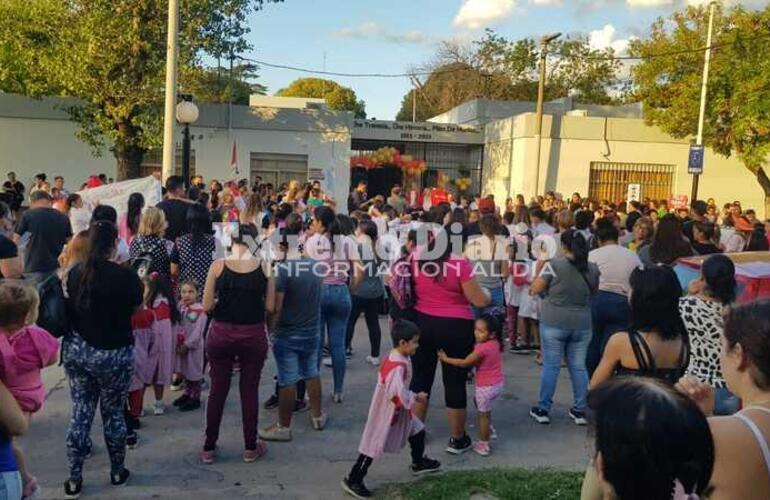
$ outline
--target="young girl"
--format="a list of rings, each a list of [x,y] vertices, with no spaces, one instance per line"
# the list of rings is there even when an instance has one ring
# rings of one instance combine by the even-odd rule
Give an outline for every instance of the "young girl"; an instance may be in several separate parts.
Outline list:
[[[204,331],[206,326],[207,318],[202,306],[198,301],[198,290],[194,281],[186,281],[180,286],[181,300],[179,307],[181,320],[177,329],[176,346],[176,370],[185,380],[185,393],[173,403],[180,411],[186,412],[200,408],[200,402],[201,386],[203,378],[204,350]]]
[[[129,392],[130,428],[137,429],[137,420],[141,415],[145,388],[150,385],[154,385],[155,399],[153,409],[154,415],[164,415],[165,408],[162,400],[165,386],[170,384],[175,362],[175,344],[174,325],[179,324],[180,314],[175,302],[170,279],[153,271],[144,281],[144,306],[131,318],[135,337],[134,358],[134,374]]]
[[[476,345],[472,353],[463,359],[449,358],[443,351],[439,351],[439,359],[444,363],[461,368],[476,367],[475,387],[475,401],[479,415],[479,439],[473,446],[474,451],[482,456],[488,456],[490,452],[489,440],[498,438],[491,423],[491,411],[492,403],[502,395],[504,379],[502,368],[502,358],[503,344],[501,324],[494,316],[485,314],[475,322],[475,334]]]
[[[359,447],[359,456],[349,475],[341,483],[344,491],[356,498],[368,498],[373,495],[366,487],[363,481],[372,462],[386,452],[397,453],[409,442],[412,460],[411,471],[414,476],[438,471],[441,467],[441,463],[424,455],[425,447],[425,434],[424,425],[410,410],[417,400],[426,403],[428,395],[424,393],[415,394],[408,389],[412,375],[412,366],[410,358],[417,350],[420,331],[414,323],[406,320],[397,320],[390,331],[394,347],[380,365],[378,380],[372,399],[366,424]]]
[[[35,289],[20,282],[0,282],[0,378],[17,401],[21,409],[28,418],[42,408],[45,396],[45,390],[41,376],[41,370],[57,362],[58,342],[48,332],[34,325],[39,305],[39,298]],[[14,451],[23,483],[23,498],[31,497],[39,491],[36,479],[29,474],[23,453],[14,441]]]

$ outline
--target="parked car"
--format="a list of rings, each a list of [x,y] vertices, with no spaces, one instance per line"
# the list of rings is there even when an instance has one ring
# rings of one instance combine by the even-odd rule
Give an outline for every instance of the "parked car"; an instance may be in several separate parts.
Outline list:
[[[736,279],[738,283],[738,302],[743,303],[765,298],[770,298],[770,252],[745,252],[741,253],[725,254],[734,262],[736,269]],[[710,256],[706,255],[680,259],[674,267],[676,273],[685,292],[690,282],[699,276],[702,262]]]

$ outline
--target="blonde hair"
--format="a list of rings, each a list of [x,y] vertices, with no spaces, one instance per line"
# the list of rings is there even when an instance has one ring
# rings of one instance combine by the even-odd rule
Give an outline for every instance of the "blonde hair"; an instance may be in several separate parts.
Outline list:
[[[89,234],[88,230],[83,230],[76,235],[65,247],[63,252],[59,258],[60,267],[66,269],[85,261],[89,252]]]
[[[7,280],[0,283],[0,329],[19,328],[27,324],[34,324],[37,320],[38,314],[38,310],[40,302],[39,296],[35,288],[21,281],[15,280]]]
[[[161,237],[167,226],[164,211],[155,207],[147,207],[141,217],[138,233],[139,235],[146,236],[157,235]]]

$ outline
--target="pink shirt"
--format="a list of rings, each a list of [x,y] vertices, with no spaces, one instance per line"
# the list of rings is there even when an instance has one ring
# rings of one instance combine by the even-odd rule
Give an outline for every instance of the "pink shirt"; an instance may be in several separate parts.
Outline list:
[[[419,257],[414,279],[415,289],[417,300],[415,310],[430,316],[466,319],[474,319],[471,307],[462,290],[462,284],[473,279],[472,267],[467,258],[451,255],[444,264],[444,272],[439,274],[439,278],[434,277],[435,271],[432,265],[426,266],[424,274],[419,268]]]
[[[484,387],[497,385],[503,383],[504,378],[502,368],[502,354],[499,343],[495,340],[488,340],[485,342],[476,344],[474,348],[474,352],[480,355],[482,359],[476,370],[476,386],[480,386]]]
[[[337,236],[333,251],[329,237],[319,234],[314,234],[305,242],[305,251],[309,256],[317,261],[315,268],[323,278],[323,283],[330,285],[346,285],[353,271],[353,261],[360,261],[356,240],[349,236]]]
[[[4,332],[0,333],[0,378],[17,401],[23,411],[32,413],[38,411],[42,407],[45,395],[45,389],[42,382],[41,370],[54,362],[57,355],[59,346],[58,341],[45,330],[32,324],[10,335]]]

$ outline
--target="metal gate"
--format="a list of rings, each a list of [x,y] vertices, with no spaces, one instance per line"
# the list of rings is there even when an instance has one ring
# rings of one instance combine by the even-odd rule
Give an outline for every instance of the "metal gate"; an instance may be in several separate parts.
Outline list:
[[[294,180],[305,182],[308,178],[308,155],[275,154],[259,153],[252,152],[250,155],[250,178],[252,183],[258,175],[264,183],[272,183],[276,189],[282,184]]]
[[[639,184],[641,188],[641,197],[657,200],[669,199],[673,191],[673,182],[675,169],[675,165],[635,163],[598,162],[592,162],[590,166],[589,187],[589,198],[596,200],[607,200],[611,202],[617,202],[625,200],[629,184]]]

